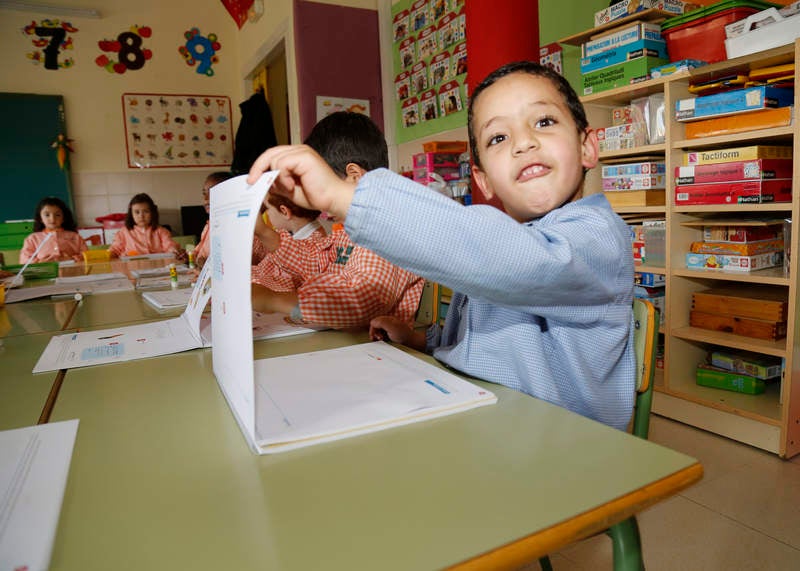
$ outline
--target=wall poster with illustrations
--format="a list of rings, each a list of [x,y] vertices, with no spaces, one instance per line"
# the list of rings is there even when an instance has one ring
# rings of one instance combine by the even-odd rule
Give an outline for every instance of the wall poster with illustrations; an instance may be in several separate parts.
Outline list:
[[[123,93],[122,98],[123,114],[125,130],[128,168],[208,167],[230,166],[233,156],[233,137],[231,121],[231,105],[229,96],[135,93]]]
[[[465,126],[467,113],[467,68],[465,0],[401,0],[392,6],[393,54],[395,78],[394,83],[397,142],[402,143],[439,132]]]

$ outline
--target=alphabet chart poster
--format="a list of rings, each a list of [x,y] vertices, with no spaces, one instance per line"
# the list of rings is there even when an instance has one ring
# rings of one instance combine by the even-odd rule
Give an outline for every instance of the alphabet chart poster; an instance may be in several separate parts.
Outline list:
[[[213,95],[188,95],[133,93],[123,93],[122,98],[123,115],[125,130],[128,168],[206,167],[230,166],[233,156],[233,137],[231,121],[231,105],[229,97]]]

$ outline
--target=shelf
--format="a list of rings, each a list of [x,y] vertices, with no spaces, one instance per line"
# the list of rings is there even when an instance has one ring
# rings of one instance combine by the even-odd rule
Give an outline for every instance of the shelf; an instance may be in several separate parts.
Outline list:
[[[748,75],[750,70],[794,62],[794,42],[783,46],[723,61],[693,69],[687,74],[692,83],[706,82],[716,78],[736,74]]]
[[[638,83],[605,90],[579,97],[584,105],[604,105],[611,106],[626,105],[633,99],[663,92],[665,83],[673,79],[688,76],[688,72],[681,72],[657,78],[643,81]]]
[[[714,214],[724,212],[732,212],[741,214],[743,212],[792,212],[792,203],[766,203],[764,204],[741,204],[719,205],[691,205],[675,207],[673,212],[682,213],[703,213]]]
[[[661,387],[661,392],[726,412],[772,425],[779,426],[781,417],[780,390],[780,382],[769,383],[764,394],[758,395],[752,395],[697,385],[694,378],[687,379],[671,379],[669,389]]]
[[[739,282],[783,286],[789,286],[790,282],[789,277],[785,276],[782,267],[774,267],[748,273],[744,273],[682,269],[673,270],[672,275],[691,278]]]
[[[687,340],[744,350],[753,351],[783,358],[787,356],[785,339],[775,341],[765,340],[687,326],[672,329],[671,334],[675,337]]]
[[[635,272],[644,272],[656,274],[666,275],[666,269],[663,267],[655,266],[644,264],[633,267]]]
[[[656,206],[619,206],[614,208],[614,211],[619,214],[653,213],[662,213],[662,214],[666,212],[666,206],[662,205],[658,205]]]
[[[632,22],[638,21],[659,22],[678,15],[673,13],[653,8],[632,14],[623,18],[617,19],[602,25],[556,41],[562,44],[578,46],[597,36],[601,35],[605,32]]]
[[[634,159],[639,156],[663,155],[667,149],[663,143],[661,144],[645,145],[634,148],[614,151],[605,151],[600,153],[598,158],[600,162],[607,162],[618,159]]]
[[[757,130],[740,133],[722,135],[697,139],[688,139],[673,141],[671,148],[680,150],[713,148],[723,145],[735,144],[739,147],[749,143],[755,144],[760,142],[771,145],[782,144],[791,144],[795,126],[788,126]]]

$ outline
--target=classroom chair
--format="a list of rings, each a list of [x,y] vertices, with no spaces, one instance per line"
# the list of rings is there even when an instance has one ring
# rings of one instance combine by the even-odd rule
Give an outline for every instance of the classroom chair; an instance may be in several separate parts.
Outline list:
[[[3,261],[2,264],[6,266],[19,265],[19,258],[21,250],[19,249],[9,249],[7,250],[0,250],[0,254],[2,254]]]
[[[631,428],[632,434],[643,439],[648,439],[653,387],[656,364],[656,352],[658,340],[659,315],[652,303],[644,299],[635,298],[633,303],[634,325],[634,350],[636,358],[636,393]],[[633,516],[613,526],[606,533],[612,538],[614,571],[640,571],[644,569],[637,519]],[[538,560],[543,571],[553,571],[549,557],[545,556]]]

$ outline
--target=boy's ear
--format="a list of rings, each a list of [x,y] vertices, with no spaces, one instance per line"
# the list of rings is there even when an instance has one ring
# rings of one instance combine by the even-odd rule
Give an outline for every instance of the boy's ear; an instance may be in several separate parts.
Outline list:
[[[285,217],[287,218],[287,219],[292,217],[292,213],[289,208],[285,205],[280,205],[278,208],[279,212]]]
[[[585,169],[589,169],[593,168],[597,165],[599,156],[599,148],[597,136],[597,131],[588,127],[584,133],[582,145],[582,165]]]
[[[350,182],[357,182],[367,171],[360,166],[355,163],[348,163],[345,168],[345,179]]]
[[[486,175],[479,167],[473,165],[471,168],[473,176],[481,192],[488,202],[494,195],[494,191],[490,184]]]

